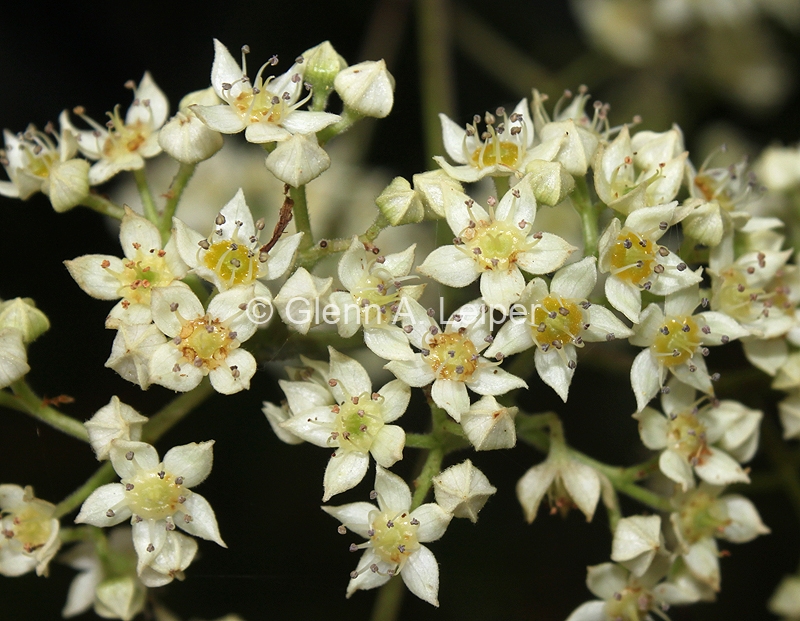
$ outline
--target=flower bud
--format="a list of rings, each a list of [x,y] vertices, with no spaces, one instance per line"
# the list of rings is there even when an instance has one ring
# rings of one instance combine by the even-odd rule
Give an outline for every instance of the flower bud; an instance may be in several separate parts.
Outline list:
[[[89,194],[89,173],[90,165],[88,161],[76,158],[61,162],[53,162],[48,178],[42,183],[42,192],[48,196],[55,211],[61,213],[73,208],[79,204]]]
[[[328,169],[330,165],[330,158],[324,149],[319,146],[314,135],[294,134],[291,138],[278,144],[277,148],[266,158],[266,167],[276,177],[283,182],[295,187],[305,185]]]
[[[498,491],[490,483],[484,474],[479,470],[468,459],[460,464],[450,467],[433,478],[434,490],[437,503],[446,511],[457,517],[470,519],[474,524],[477,520],[477,514],[482,509],[489,497]]]
[[[421,222],[424,216],[424,207],[417,192],[412,189],[410,183],[402,177],[396,177],[375,200],[378,207],[383,214],[393,226]]]
[[[119,577],[112,577],[105,580],[96,587],[95,602],[95,611],[101,616],[108,618],[131,619],[135,616],[144,608],[146,593],[146,587],[134,576],[127,575]]]
[[[34,301],[29,298],[16,298],[0,303],[0,329],[7,328],[14,328],[20,331],[24,343],[30,343],[51,327],[46,315],[36,307]]]
[[[512,448],[516,445],[516,436],[514,422],[514,418],[518,412],[518,407],[504,407],[492,396],[484,396],[470,407],[469,411],[462,414],[461,421],[462,428],[477,451]]]
[[[0,356],[0,389],[4,388],[21,378],[29,372],[30,368],[27,362],[27,353],[23,341],[23,336],[19,329],[13,328],[2,328],[0,331],[0,352],[2,352],[2,356]]]
[[[336,77],[334,81],[334,86],[346,107],[363,116],[383,118],[389,114],[393,105],[393,93],[395,85],[395,80],[386,67],[384,60],[378,61],[366,61],[342,70]]]
[[[451,177],[442,169],[416,174],[412,178],[414,188],[421,200],[427,217],[434,219],[445,217],[445,206],[455,194],[463,195],[463,187],[461,183]]]
[[[108,459],[112,441],[119,439],[127,441],[137,441],[141,439],[143,425],[148,421],[147,417],[143,416],[131,407],[121,402],[118,397],[113,396],[109,404],[97,411],[92,418],[84,423],[89,436],[89,441],[99,461]]]
[[[661,518],[657,516],[642,516],[638,515],[619,520],[616,527],[612,544],[611,560],[621,564],[638,577],[642,576],[649,568],[656,554],[664,548],[664,540],[661,530]]]
[[[223,147],[223,138],[220,133],[212,130],[196,116],[191,106],[195,105],[212,106],[220,102],[212,86],[208,88],[187,94],[180,102],[178,113],[166,124],[159,131],[158,142],[162,149],[173,158],[184,164],[194,164],[209,158]]]
[[[303,77],[305,82],[311,85],[314,96],[322,96],[326,97],[333,88],[335,77],[347,67],[347,63],[343,57],[339,55],[329,41],[325,41],[301,54],[304,61],[305,69]]]
[[[529,175],[529,180],[538,203],[550,206],[555,206],[566,198],[573,190],[575,186],[574,178],[560,162],[552,162],[541,160],[533,160],[527,165],[526,170]]]
[[[684,233],[701,244],[711,247],[716,247],[721,243],[724,231],[724,225],[719,203],[715,200],[706,202],[701,199],[688,199],[684,206],[688,206],[691,202],[695,208],[682,222],[682,226]]]

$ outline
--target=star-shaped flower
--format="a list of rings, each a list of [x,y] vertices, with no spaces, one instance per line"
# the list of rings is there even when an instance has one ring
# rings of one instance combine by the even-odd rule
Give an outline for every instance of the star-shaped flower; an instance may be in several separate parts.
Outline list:
[[[62,544],[59,538],[60,522],[54,517],[55,505],[35,497],[33,490],[30,486],[24,488],[11,484],[2,484],[0,488],[0,575],[11,577],[22,575],[35,569],[38,576],[47,575],[49,563]]]
[[[292,416],[282,423],[281,427],[302,439],[322,447],[335,449],[325,473],[323,501],[358,484],[367,472],[370,453],[381,466],[388,468],[401,459],[405,440],[405,432],[400,426],[390,424],[404,413],[410,398],[410,387],[400,380],[393,380],[374,393],[367,371],[356,361],[329,347],[330,366],[321,365],[322,373],[309,366],[310,381],[279,381],[286,396]]]
[[[596,284],[597,274],[594,257],[589,257],[561,269],[553,277],[549,290],[544,280],[537,277],[527,284],[515,309],[522,308],[526,315],[522,317],[513,316],[502,326],[486,354],[489,359],[500,354],[504,357],[536,346],[534,357],[536,369],[543,381],[554,389],[565,402],[577,362],[577,347],[582,347],[584,342],[594,342],[629,337],[633,332],[603,306],[589,303],[587,299]]]
[[[64,125],[77,136],[79,150],[87,157],[96,161],[89,170],[89,184],[96,185],[103,183],[121,171],[142,169],[145,165],[145,159],[158,155],[162,151],[158,141],[158,131],[167,119],[169,107],[168,99],[153,80],[149,72],[145,73],[138,87],[132,80],[125,85],[134,92],[134,100],[123,121],[118,105],[109,115],[110,121],[104,126],[85,115],[83,108],[79,107],[73,110],[91,126],[92,130],[79,130],[72,125],[68,117],[64,114]]]
[[[448,286],[465,287],[479,278],[482,297],[491,306],[506,309],[520,298],[525,285],[522,271],[537,275],[552,272],[561,267],[575,248],[558,236],[545,232],[535,232],[533,226],[536,210],[536,201],[527,176],[510,189],[496,206],[491,201],[488,212],[466,195],[454,192],[449,195],[451,199],[445,206],[447,221],[455,236],[454,245],[440,247],[433,251],[419,267],[418,271]]]
[[[373,499],[377,498],[378,506],[363,501],[335,507],[323,505],[322,509],[340,521],[344,527],[369,540],[361,545],[351,544],[351,550],[364,549],[364,553],[351,577],[347,590],[348,598],[356,591],[377,588],[399,573],[410,591],[428,603],[438,607],[439,569],[434,555],[423,543],[438,540],[444,533],[452,516],[435,503],[424,504],[411,511],[412,496],[408,485],[396,475],[377,465]]]
[[[747,336],[748,332],[729,316],[719,312],[709,311],[693,314],[695,310],[702,302],[696,285],[665,296],[664,311],[656,304],[650,304],[642,313],[639,324],[634,327],[634,335],[629,338],[631,344],[645,348],[635,357],[631,370],[631,383],[637,402],[637,411],[641,411],[664,384],[668,371],[681,381],[708,394],[713,394],[713,388],[703,357],[708,354],[707,346],[721,345],[735,339]]]
[[[673,380],[669,385],[669,391],[662,396],[663,415],[653,408],[647,407],[633,416],[639,421],[639,430],[642,441],[650,449],[660,451],[659,462],[660,470],[670,479],[681,485],[684,491],[695,486],[693,471],[703,480],[715,485],[725,485],[740,482],[749,482],[749,478],[738,462],[746,462],[752,458],[758,445],[759,427],[763,414],[756,410],[750,410],[737,402],[728,400],[703,404],[703,399],[696,401],[694,388]]]
[[[93,297],[105,300],[120,300],[106,318],[106,327],[117,329],[122,324],[149,324],[152,318],[150,307],[151,293],[155,288],[172,285],[186,287],[178,281],[186,275],[187,267],[176,250],[176,245],[172,237],[164,247],[158,227],[126,206],[120,229],[120,242],[125,258],[120,258],[110,255],[85,255],[64,263],[80,288]]]
[[[142,575],[145,568],[153,564],[168,544],[168,534],[177,527],[192,535],[215,542],[224,547],[213,510],[206,499],[191,490],[207,478],[211,471],[213,441],[177,446],[168,451],[161,462],[155,449],[147,443],[117,440],[113,443],[109,457],[122,482],[103,485],[94,491],[83,504],[75,521],[99,527],[110,527],[130,518],[134,545],[138,558],[137,574]]]
[[[313,134],[340,120],[340,116],[330,113],[299,110],[310,98],[310,94],[301,100],[304,67],[302,62],[296,63],[285,73],[277,77],[262,77],[267,68],[277,63],[277,58],[271,59],[262,65],[253,81],[247,76],[246,55],[250,48],[244,47],[241,67],[222,43],[214,39],[215,57],[212,66],[211,81],[217,95],[224,103],[212,106],[194,105],[191,110],[210,128],[221,133],[232,134],[245,130],[246,139],[253,143],[281,142],[287,140],[294,134]]]
[[[207,238],[190,228],[178,218],[174,219],[176,246],[180,256],[194,273],[213,284],[220,292],[236,287],[254,285],[254,297],[263,297],[271,300],[271,291],[258,279],[273,280],[284,275],[290,268],[302,235],[298,233],[279,239],[271,249],[265,251],[259,237],[265,226],[264,220],[254,222],[252,213],[245,201],[243,192],[240,188],[236,194],[222,209],[216,217],[214,230]]]
[[[410,343],[419,350],[411,359],[390,361],[385,367],[412,387],[421,387],[432,383],[431,396],[435,403],[458,422],[471,405],[466,387],[481,395],[500,395],[517,388],[528,387],[524,381],[500,368],[498,362],[491,362],[480,355],[491,340],[487,317],[488,308],[480,301],[470,303],[463,306],[450,317],[443,331],[423,307],[414,300],[405,298],[398,312],[405,332]]]
[[[207,374],[213,387],[222,394],[232,394],[248,388],[256,369],[254,356],[239,346],[254,334],[257,327],[246,314],[247,305],[253,298],[252,287],[238,287],[219,294],[210,301],[207,311],[188,287],[170,286],[154,290],[152,307],[154,323],[170,340],[157,347],[153,352],[150,362],[150,381],[174,390],[185,392],[194,389]]]

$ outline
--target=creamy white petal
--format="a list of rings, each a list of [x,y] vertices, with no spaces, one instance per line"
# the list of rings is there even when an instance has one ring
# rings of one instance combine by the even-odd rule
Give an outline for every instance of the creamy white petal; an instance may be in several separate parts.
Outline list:
[[[421,387],[431,383],[437,378],[429,365],[423,360],[421,355],[415,355],[415,358],[411,360],[397,360],[391,361],[383,367],[392,372],[395,376],[409,385],[415,387]]]
[[[562,266],[569,257],[577,248],[568,243],[559,236],[542,231],[542,236],[529,252],[518,253],[517,263],[522,270],[535,275],[553,272]]]
[[[183,486],[191,488],[201,483],[207,478],[211,471],[213,463],[213,450],[214,440],[197,443],[193,443],[174,447],[167,452],[163,461],[166,471],[176,476],[183,478]]]
[[[587,521],[591,521],[599,499],[601,487],[599,475],[595,469],[570,458],[561,467],[560,475],[567,491],[572,499],[581,511],[585,514]]]
[[[445,285],[458,288],[464,287],[473,282],[481,275],[481,270],[474,259],[453,245],[439,247],[433,251],[417,269],[421,273]]]
[[[394,474],[378,465],[376,469],[375,490],[377,494],[378,505],[382,511],[395,511],[400,512],[408,510],[411,504],[411,493],[409,487],[398,475]]]
[[[442,508],[439,504],[434,502],[424,504],[413,511],[409,517],[418,520],[419,524],[417,531],[417,537],[420,542],[429,542],[438,540],[443,536],[453,516]]]
[[[374,353],[382,358],[389,360],[410,360],[416,355],[410,347],[406,335],[402,329],[393,325],[380,325],[382,326],[364,327],[364,341],[366,346]]]
[[[354,487],[362,480],[366,473],[369,465],[369,454],[352,451],[344,451],[340,449],[330,458],[324,476],[324,492],[323,501],[328,501],[331,497]]]
[[[709,446],[710,455],[704,456],[700,462],[694,468],[698,476],[705,481],[714,485],[726,485],[734,483],[749,483],[750,480],[747,474],[736,461],[725,452]]]
[[[371,528],[370,514],[377,511],[376,507],[373,503],[363,502],[357,502],[339,506],[321,506],[324,511],[338,520],[349,530],[367,539],[369,538],[368,532]]]
[[[459,422],[462,414],[468,410],[470,406],[470,402],[466,387],[463,382],[452,380],[439,378],[434,381],[431,391],[431,396],[435,403],[446,411],[457,422]]]
[[[439,575],[438,564],[432,552],[426,546],[421,546],[418,550],[409,556],[401,572],[403,580],[410,591],[421,599],[433,605],[438,607],[438,597]]]
[[[519,377],[515,376],[496,366],[490,365],[479,366],[470,379],[468,385],[472,390],[481,395],[501,395],[518,388],[528,388],[527,383]]]
[[[266,273],[262,276],[266,280],[273,280],[284,276],[291,266],[295,256],[298,247],[304,233],[295,233],[297,234],[287,236],[280,239],[270,251],[268,260],[266,264]]]
[[[537,348],[534,355],[534,359],[536,370],[543,382],[549,386],[566,402],[571,382],[575,369],[569,367],[556,350],[552,348],[547,353]],[[563,349],[566,358],[574,364],[578,361],[575,346],[567,345]]]
[[[695,483],[694,477],[691,466],[684,457],[673,451],[669,450],[664,450],[659,457],[659,467],[662,473],[675,482],[680,484],[684,492],[694,487]]]
[[[641,292],[637,286],[610,275],[605,282],[605,294],[610,304],[634,323],[638,323],[641,310]]]
[[[557,473],[556,467],[551,461],[546,461],[529,469],[518,482],[516,486],[516,494],[525,514],[526,519],[529,523],[533,522],[536,517],[540,503],[548,489],[553,482]]]
[[[667,435],[669,427],[666,417],[651,407],[646,407],[632,416],[639,421],[639,433],[643,443],[648,448],[652,450],[660,450],[665,448],[668,443],[668,437]]]
[[[233,134],[241,132],[247,125],[246,121],[232,107],[227,104],[221,104],[212,106],[194,105],[190,107],[193,113],[211,129],[218,132],[226,134]]]
[[[637,411],[641,411],[658,392],[661,387],[661,369],[648,349],[643,349],[635,358],[632,364],[630,374],[632,387],[637,403]]]
[[[282,428],[307,441],[324,448],[335,446],[331,444],[331,434],[336,416],[331,410],[331,406],[320,406],[309,408],[288,419],[281,424]]]
[[[124,485],[117,483],[103,485],[96,489],[84,502],[78,515],[75,519],[75,523],[85,523],[100,527],[108,527],[118,524],[131,517],[131,511],[127,506]]]
[[[330,377],[338,381],[350,396],[356,396],[362,393],[372,393],[372,387],[370,378],[363,366],[353,359],[329,347],[330,363]]]
[[[223,547],[227,547],[221,538],[215,514],[211,506],[205,498],[196,493],[192,493],[182,505],[183,518],[176,515],[176,525],[183,530],[195,536],[214,542]],[[186,516],[190,516],[190,519],[186,520]]]

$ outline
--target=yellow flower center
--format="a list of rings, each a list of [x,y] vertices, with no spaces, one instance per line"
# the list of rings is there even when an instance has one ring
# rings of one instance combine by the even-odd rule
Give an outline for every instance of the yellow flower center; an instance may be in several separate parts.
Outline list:
[[[696,322],[690,315],[682,318],[671,317],[667,318],[664,324],[660,329],[651,348],[659,363],[669,367],[680,365],[690,360],[701,343],[701,331]]]
[[[475,346],[467,337],[460,333],[440,333],[430,338],[427,349],[422,352],[425,359],[440,379],[451,379],[459,381],[467,381],[477,368],[479,355]]]
[[[487,222],[482,220],[474,226],[467,227],[459,236],[465,251],[472,255],[475,261],[485,270],[507,270],[516,262],[518,253],[528,249],[528,244],[525,235],[520,227],[503,221],[495,221]],[[522,228],[527,228],[528,224],[524,223]]]
[[[385,323],[390,322],[394,314],[393,306],[399,302],[401,297],[400,291],[396,288],[390,274],[386,273],[384,278],[374,273],[369,273],[363,277],[355,288],[350,290],[363,317],[364,324]]]
[[[120,274],[111,270],[106,262],[101,263],[102,267],[115,276],[120,283],[118,294],[127,301],[135,303],[149,304],[151,291],[154,286],[165,286],[171,283],[175,278],[168,266],[165,259],[166,251],[158,249],[150,249],[146,252],[136,243],[135,248],[135,257],[131,259],[123,259],[123,270]]]
[[[549,295],[534,310],[532,330],[533,337],[540,347],[547,349],[552,346],[559,350],[565,345],[573,342],[583,328],[583,318],[582,311],[573,300],[565,300],[557,296]]]
[[[45,545],[49,539],[52,532],[52,511],[47,511],[35,501],[31,502],[26,502],[20,510],[13,513],[13,527],[11,531],[14,537],[22,546],[26,552],[31,552]]]
[[[721,274],[719,279],[714,283],[711,300],[712,308],[723,312],[739,321],[748,321],[756,319],[762,307],[758,300],[763,297],[765,293],[764,289],[748,286],[745,276],[737,268],[729,268]]]
[[[418,521],[410,517],[408,512],[395,515],[388,512],[382,512],[371,522],[370,539],[374,550],[382,560],[388,563],[399,564],[401,569],[410,555],[421,547],[417,537]]]
[[[117,159],[123,159],[136,152],[142,146],[152,133],[152,128],[140,120],[127,125],[120,115],[118,105],[112,113],[108,113],[111,125],[108,136],[102,148],[104,158],[112,160]]]
[[[236,338],[236,333],[231,331],[217,319],[207,316],[183,323],[179,336],[180,342],[177,346],[185,359],[199,368],[203,368],[209,371],[214,369],[222,364],[230,352],[239,346],[239,342]]]
[[[126,502],[132,513],[144,519],[161,520],[173,515],[191,492],[180,485],[175,476],[162,470],[156,470],[138,473],[133,477],[121,481],[125,487]]]
[[[520,153],[521,147],[517,143],[506,141],[501,141],[497,135],[489,138],[473,151],[470,157],[470,163],[475,167],[480,169],[500,165],[514,169],[520,158]]]
[[[225,240],[217,241],[208,248],[202,260],[207,268],[217,273],[220,278],[230,286],[245,285],[250,283],[257,278],[259,265],[257,253],[252,249],[240,243],[238,240]]]
[[[655,243],[629,230],[624,230],[619,234],[611,252],[611,273],[618,278],[631,284],[638,285],[650,277],[657,263],[656,254],[658,249]]]
[[[287,109],[286,102],[280,97],[265,89],[266,84],[262,84],[258,78],[256,88],[242,90],[232,104],[242,117],[253,123],[260,122],[265,122],[279,124],[284,116]]]
[[[693,466],[702,463],[705,457],[710,454],[706,439],[706,428],[693,410],[687,410],[669,418],[667,435],[669,448],[683,457]]]
[[[732,521],[729,517],[725,505],[715,497],[705,491],[697,490],[692,494],[679,513],[679,523],[683,537],[691,544],[705,538],[713,537],[720,534]]]
[[[375,400],[369,393],[363,393],[347,400],[339,406],[335,406],[334,412],[338,412],[331,437],[339,441],[340,449],[365,453],[369,451],[376,435],[384,425],[382,411],[383,397],[378,396]]]

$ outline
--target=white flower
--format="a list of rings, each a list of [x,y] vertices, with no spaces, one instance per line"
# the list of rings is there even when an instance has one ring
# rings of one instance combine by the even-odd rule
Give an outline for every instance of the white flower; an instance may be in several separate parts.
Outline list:
[[[208,128],[198,117],[191,106],[196,105],[214,105],[220,102],[212,87],[187,94],[179,103],[177,114],[159,130],[158,140],[159,144],[165,152],[178,161],[185,164],[194,164],[209,158],[222,148],[224,140],[221,134]]]
[[[155,324],[170,340],[154,349],[150,363],[150,381],[174,390],[185,392],[194,389],[207,374],[213,387],[222,394],[232,394],[248,388],[256,369],[256,361],[250,352],[240,348],[240,344],[250,338],[257,328],[245,312],[248,303],[253,297],[253,287],[237,287],[221,293],[212,299],[207,310],[189,288],[172,286],[157,289],[153,292],[152,309]]]
[[[628,215],[623,226],[619,219],[613,218],[599,240],[599,271],[610,274],[605,283],[605,292],[610,304],[634,323],[638,323],[641,310],[641,291],[648,291],[656,295],[667,295],[700,282],[702,269],[692,272],[679,256],[657,242],[674,222],[677,202],[641,208]]]
[[[623,518],[618,521],[614,531],[611,559],[619,563],[638,577],[642,576],[649,568],[658,553],[665,553],[665,543],[661,528],[661,518],[657,516],[645,516],[638,515],[627,518]]]
[[[149,324],[151,320],[150,301],[152,291],[156,288],[172,285],[186,287],[183,283],[176,282],[187,274],[187,267],[176,250],[176,245],[172,237],[164,247],[158,227],[126,206],[120,229],[120,242],[125,258],[120,258],[110,255],[85,255],[64,263],[79,286],[92,297],[107,300],[121,299],[106,318],[106,328],[119,328],[121,324]]]
[[[326,151],[319,146],[316,135],[298,133],[277,144],[277,146],[267,157],[265,163],[267,169],[279,180],[294,187],[298,187],[306,184],[320,175],[330,167],[331,160]]]
[[[750,460],[755,452],[758,442],[758,430],[762,416],[761,412],[750,410],[735,401],[714,401],[702,406],[702,400],[695,400],[695,389],[685,384],[671,381],[669,389],[662,397],[663,415],[654,409],[647,406],[633,417],[639,421],[639,430],[642,441],[649,449],[662,451],[659,458],[659,467],[666,476],[680,485],[684,491],[695,486],[693,471],[703,480],[715,485],[724,485],[739,482],[749,482],[749,477],[737,462]]]
[[[561,267],[575,248],[558,236],[545,232],[534,232],[533,224],[536,213],[536,201],[527,176],[508,191],[496,207],[491,202],[489,213],[463,193],[445,205],[448,224],[455,235],[454,245],[440,247],[433,251],[419,267],[418,271],[448,286],[465,287],[480,277],[481,296],[489,305],[506,309],[519,299],[526,284],[521,271],[537,275],[552,272]]]
[[[212,85],[217,95],[224,103],[212,106],[196,105],[192,107],[195,114],[212,130],[227,134],[233,134],[245,130],[245,138],[252,143],[280,142],[287,140],[294,134],[312,134],[338,121],[341,117],[325,112],[314,112],[298,110],[311,96],[299,100],[303,87],[303,63],[296,63],[282,76],[261,78],[266,68],[277,63],[277,58],[267,61],[259,70],[253,82],[248,76],[245,57],[250,48],[244,47],[241,67],[222,43],[214,39],[215,54],[211,75]]]
[[[597,274],[594,257],[587,257],[582,260],[561,269],[553,276],[549,290],[544,280],[537,277],[527,284],[517,304],[512,307],[512,316],[501,328],[485,355],[490,358],[498,356],[502,358],[535,346],[534,360],[536,369],[542,380],[556,391],[565,403],[577,363],[577,347],[582,347],[585,342],[595,342],[628,337],[633,333],[612,312],[600,305],[590,304],[587,299],[596,284]],[[515,310],[522,312],[523,316],[516,315]]]
[[[438,607],[439,570],[435,557],[427,547],[421,544],[439,539],[444,533],[452,517],[436,503],[427,503],[411,511],[411,491],[401,478],[377,465],[374,495],[378,503],[377,508],[373,503],[359,502],[335,507],[323,505],[322,509],[340,521],[346,528],[367,539],[365,543],[351,546],[351,549],[365,549],[364,553],[351,577],[347,590],[348,598],[357,590],[365,590],[380,586],[399,573],[410,591],[428,603]]]
[[[400,380],[391,381],[376,392],[372,392],[372,385],[366,370],[354,360],[329,347],[330,365],[310,381],[279,381],[285,394],[292,416],[281,424],[281,428],[297,437],[322,447],[335,449],[326,469],[324,480],[324,501],[357,485],[367,472],[370,453],[379,465],[388,468],[401,458],[405,440],[405,432],[400,426],[390,424],[404,413],[410,398],[410,388]],[[309,366],[310,374],[314,375],[314,368]]]
[[[59,531],[60,527],[59,520],[54,517],[55,505],[35,497],[32,487],[28,486],[24,488],[11,484],[1,484],[0,489],[0,575],[11,577],[19,576],[35,569],[38,576],[47,575],[49,563],[60,547]]]
[[[5,129],[4,134],[5,148],[0,154],[0,158],[10,181],[0,181],[0,195],[25,200],[39,190],[48,195],[55,210],[59,212],[65,211],[79,204],[89,193],[89,162],[75,158],[78,148],[76,139],[71,130],[66,127],[68,120],[66,110],[60,114],[61,133],[56,137],[52,126],[46,127],[43,133],[31,124],[24,133],[16,136]]]
[[[682,149],[682,137],[677,146],[674,140],[667,142],[654,136],[654,132],[645,132],[637,141],[638,133],[632,141],[626,124],[611,143],[599,147],[593,164],[595,189],[601,201],[610,207],[624,214],[630,214],[643,207],[666,204],[673,200],[681,187],[688,152],[679,153],[676,149]]]
[[[534,159],[550,159],[542,149],[532,150],[534,138],[533,126],[528,117],[528,99],[522,99],[509,116],[504,108],[498,108],[495,115],[487,112],[484,118],[486,125],[486,131],[481,133],[478,128],[480,117],[476,115],[472,123],[462,128],[444,114],[439,113],[442,129],[444,146],[449,158],[459,165],[453,166],[440,156],[434,156],[435,160],[452,178],[462,182],[472,183],[486,176],[507,176],[518,171],[524,171],[527,164]]]
[[[579,462],[570,456],[563,441],[551,441],[550,451],[545,461],[529,469],[518,482],[516,488],[517,497],[524,511],[526,519],[530,524],[536,517],[540,503],[546,494],[551,513],[560,512],[564,517],[573,506],[578,508],[584,513],[588,522],[592,520],[600,496],[601,486],[600,477],[595,469]]]
[[[205,480],[211,471],[213,441],[183,445],[172,448],[160,462],[156,450],[147,443],[116,440],[111,449],[109,458],[122,482],[100,486],[85,501],[74,522],[109,528],[131,517],[133,540],[138,557],[137,573],[143,577],[145,568],[156,563],[162,553],[168,555],[164,559],[169,566],[169,557],[173,556],[170,546],[183,547],[180,540],[170,540],[167,535],[177,527],[192,535],[216,542],[226,548],[220,536],[214,512],[207,500],[190,489]]]
[[[707,353],[707,346],[720,345],[749,334],[734,320],[721,312],[709,311],[692,314],[701,303],[698,287],[693,286],[665,296],[664,311],[656,304],[650,304],[640,316],[640,323],[634,327],[634,334],[629,340],[631,344],[646,348],[635,357],[631,370],[631,383],[637,402],[637,411],[641,411],[664,384],[668,370],[680,381],[708,394],[713,394],[713,387],[703,358]]]
[[[587,586],[592,593],[600,599],[587,602],[580,606],[568,617],[567,621],[608,621],[612,620],[639,621],[650,621],[654,618],[650,613],[662,616],[663,610],[672,605],[688,604],[701,600],[713,599],[713,594],[686,574],[683,568],[671,569],[668,581],[662,581],[670,569],[668,557],[657,557],[657,560],[643,576],[638,577],[620,565],[612,563],[605,563],[587,568]]]
[[[252,213],[245,201],[243,192],[240,188],[235,195],[223,208],[215,219],[215,229],[207,238],[190,228],[178,218],[174,219],[176,245],[179,254],[194,273],[216,286],[219,291],[225,291],[233,287],[255,285],[254,297],[272,298],[268,288],[257,279],[273,280],[283,276],[291,266],[303,233],[291,235],[279,240],[271,249],[264,249],[259,238],[265,226],[263,219],[254,223]]]
[[[354,237],[350,246],[339,261],[338,276],[347,291],[337,291],[331,294],[330,301],[337,311],[336,322],[339,334],[346,338],[352,336],[363,326],[365,344],[375,353],[385,359],[409,359],[413,356],[404,333],[394,324],[402,300],[419,298],[425,285],[404,285],[404,282],[414,278],[407,276],[414,262],[415,243],[401,253],[377,256],[365,248],[363,243]]]
[[[95,452],[97,459],[102,461],[108,459],[113,440],[137,441],[141,439],[142,429],[148,418],[140,414],[130,406],[121,402],[117,396],[113,396],[109,404],[99,409],[84,425],[88,432],[90,444]]]
[[[455,517],[470,519],[473,523],[477,522],[478,514],[488,500],[498,490],[488,482],[488,478],[467,459],[463,462],[446,469],[432,478],[436,501],[441,508]]]
[[[158,131],[167,119],[169,106],[167,98],[153,80],[149,72],[145,73],[138,87],[131,81],[125,85],[134,92],[134,100],[123,121],[118,105],[112,113],[108,113],[110,120],[106,126],[100,124],[84,115],[83,108],[76,108],[75,112],[91,126],[92,130],[78,130],[70,122],[68,116],[64,115],[63,125],[77,136],[78,147],[85,156],[96,161],[89,170],[89,184],[96,185],[103,183],[121,171],[143,169],[145,164],[145,159],[158,155],[162,150],[158,142]]]
[[[680,553],[687,567],[694,577],[703,582],[716,591],[720,588],[719,553],[715,538],[720,538],[736,543],[743,543],[753,540],[759,535],[767,534],[771,531],[763,524],[757,510],[750,500],[740,495],[733,494],[720,496],[723,488],[703,484],[697,489],[673,499],[677,510],[670,517],[674,529],[680,543]]]
[[[461,417],[461,424],[464,431],[476,451],[492,450],[509,448],[513,448],[516,443],[516,433],[514,419],[518,412],[518,407],[506,407],[498,403],[494,396],[487,395],[471,405],[468,411],[463,413]]]
[[[590,119],[585,112],[585,105],[591,97],[582,85],[577,96],[562,110],[562,106],[573,94],[569,91],[565,91],[564,95],[556,104],[552,121],[544,106],[547,96],[540,94],[538,90],[533,89],[532,113],[538,147],[548,150],[548,157],[539,158],[560,162],[570,174],[579,177],[584,176],[592,162],[601,138],[601,127],[606,138],[609,130],[606,118],[607,106],[595,105],[594,116]],[[555,149],[555,153],[550,156],[551,149]]]
[[[151,323],[143,324],[131,324],[121,323],[112,345],[112,351],[104,366],[114,369],[122,378],[138,385],[145,391],[152,383],[150,371],[150,362],[156,349],[166,342],[166,338],[156,325]]]
[[[23,335],[21,331],[15,328],[2,328],[0,331],[0,388],[4,388],[23,377],[30,371],[30,367],[27,362],[27,353],[23,339]]]
[[[130,527],[119,527],[112,531],[103,543],[107,546],[106,553],[102,559],[97,552],[97,545],[95,541],[86,541],[77,545],[59,557],[59,561],[63,562],[79,572],[70,585],[65,606],[62,611],[62,616],[68,618],[84,613],[92,607],[99,616],[106,618],[117,618],[128,621],[141,612],[146,602],[147,590],[136,574],[136,557],[131,538]]]
[[[395,85],[395,80],[387,68],[384,60],[378,61],[367,61],[342,69],[336,76],[334,80],[334,87],[342,100],[346,107],[363,116],[378,118],[384,118],[390,113],[393,106],[393,93]]]
[[[470,404],[467,387],[482,395],[500,395],[517,388],[528,387],[523,380],[499,368],[498,364],[483,358],[479,353],[489,346],[490,336],[487,318],[487,307],[480,301],[464,305],[450,317],[443,332],[422,305],[413,300],[405,298],[398,313],[409,342],[420,351],[407,360],[392,360],[384,367],[411,386],[420,387],[433,383],[431,394],[433,401],[458,422],[463,414],[469,410]]]

